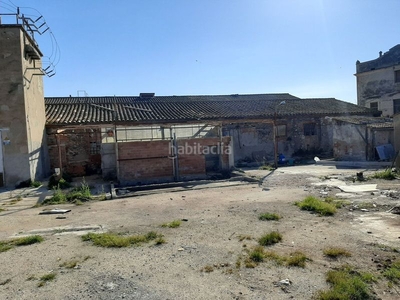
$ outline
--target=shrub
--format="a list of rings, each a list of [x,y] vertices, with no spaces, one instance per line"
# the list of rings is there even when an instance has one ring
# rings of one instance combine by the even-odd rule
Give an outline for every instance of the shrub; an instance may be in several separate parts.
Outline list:
[[[66,194],[59,188],[54,188],[53,191],[53,196],[50,198],[45,199],[42,203],[43,205],[47,205],[62,204],[66,203],[67,199]]]
[[[259,219],[260,220],[264,221],[267,220],[267,221],[272,220],[277,220],[281,219],[281,216],[275,213],[262,213],[264,214],[260,214]]]
[[[273,231],[263,236],[258,240],[260,245],[263,246],[267,246],[272,245],[281,241],[282,240],[282,236],[279,232]]]
[[[329,203],[327,203],[317,198],[312,196],[307,196],[303,201],[294,203],[302,210],[312,211],[324,216],[334,215],[336,211],[336,207],[333,205]]]

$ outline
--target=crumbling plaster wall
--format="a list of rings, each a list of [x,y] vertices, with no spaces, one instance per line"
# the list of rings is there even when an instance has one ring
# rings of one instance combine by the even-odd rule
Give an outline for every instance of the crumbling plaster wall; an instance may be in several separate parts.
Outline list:
[[[339,160],[360,161],[373,161],[378,159],[375,149],[378,146],[388,144],[393,144],[394,132],[392,128],[375,128],[370,126],[357,124],[353,124],[337,121],[333,127],[333,157]]]
[[[332,153],[332,130],[330,121],[324,117],[296,117],[298,118],[278,119],[276,121],[277,126],[282,125],[286,125],[286,135],[276,137],[278,152],[283,154],[288,158],[297,152],[306,152],[321,151],[325,153]],[[242,161],[249,162],[262,163],[274,160],[273,121],[266,123],[246,123],[225,125],[223,129],[224,136],[231,136],[232,140],[234,156],[234,160],[236,164]],[[304,135],[304,124],[314,123],[316,131],[314,135]]]
[[[391,67],[384,68],[356,74],[357,76],[357,97],[358,99],[357,104],[362,106],[369,107],[371,102],[378,102],[378,110],[382,111],[382,116],[393,116],[393,99],[400,99],[400,83],[395,83],[395,77],[394,73],[396,70],[400,70],[400,65]]]

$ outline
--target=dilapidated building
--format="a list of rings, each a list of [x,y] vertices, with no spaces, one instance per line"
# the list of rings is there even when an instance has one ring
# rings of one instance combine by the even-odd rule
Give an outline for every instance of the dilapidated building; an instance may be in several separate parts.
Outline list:
[[[381,112],[382,116],[389,117],[400,112],[400,44],[398,44],[385,53],[379,52],[379,58],[364,62],[357,61],[356,64],[357,90],[357,104],[363,106],[369,107]]]
[[[157,96],[151,93],[144,93],[136,97],[54,97],[45,99],[46,105],[48,144],[52,169],[57,168],[76,176],[98,173],[107,178],[116,178],[123,184],[135,184],[204,178],[215,172],[227,172],[235,165],[245,162],[253,162],[259,164],[273,161],[277,155],[282,154],[288,157],[318,154],[333,155],[333,135],[331,118],[342,116],[372,116],[372,110],[332,98],[318,99],[301,99],[289,94],[220,95],[198,96]]]

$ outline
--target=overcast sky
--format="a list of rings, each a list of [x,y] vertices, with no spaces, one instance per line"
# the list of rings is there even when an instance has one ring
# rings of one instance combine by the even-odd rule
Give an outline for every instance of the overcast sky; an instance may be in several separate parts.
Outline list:
[[[45,79],[45,96],[76,96],[78,91],[85,90],[89,96],[137,95],[141,92],[154,92],[158,95],[244,94],[263,93],[288,93],[305,98],[331,97],[355,103],[356,95],[355,62],[376,59],[379,51],[385,52],[400,42],[400,0],[182,0],[0,0],[0,13],[15,12],[15,6],[21,7],[21,12],[35,19],[42,14],[51,29],[37,39],[46,61],[58,62],[55,76]],[[56,46],[49,32],[54,33],[60,52],[55,52]]]

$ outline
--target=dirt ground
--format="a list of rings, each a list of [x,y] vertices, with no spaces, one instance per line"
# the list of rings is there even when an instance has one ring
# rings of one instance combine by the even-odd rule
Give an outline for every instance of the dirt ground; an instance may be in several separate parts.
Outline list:
[[[13,248],[0,254],[0,299],[310,299],[318,290],[330,288],[325,279],[326,272],[344,264],[349,264],[358,270],[371,272],[380,278],[372,285],[378,299],[399,299],[400,286],[388,287],[388,281],[380,275],[381,261],[400,258],[400,254],[389,249],[393,247],[400,249],[400,216],[386,211],[399,204],[400,181],[369,180],[363,183],[353,182],[357,169],[339,169],[333,166],[310,165],[280,168],[274,172],[254,170],[246,173],[263,179],[262,184],[243,182],[217,182],[185,189],[169,189],[139,196],[108,201],[92,201],[79,206],[58,204],[57,208],[71,208],[65,219],[57,219],[58,215],[39,215],[43,207],[31,208],[42,195],[36,190],[27,193],[22,200],[13,204],[9,202],[20,192],[16,191],[2,193],[0,207],[6,210],[0,212],[0,241],[20,235],[39,233],[46,239],[41,243]],[[273,230],[278,231],[284,236],[282,242],[267,248],[283,255],[298,251],[304,252],[310,260],[304,268],[279,266],[271,262],[263,262],[254,268],[246,268],[243,261],[260,236]],[[84,233],[85,225],[103,231],[139,234],[155,231],[163,234],[167,243],[160,245],[148,244],[125,248],[101,248],[81,240],[79,235]],[[331,217],[321,217],[299,209],[294,203],[309,195],[343,197],[351,203]],[[335,260],[325,257],[322,250],[329,246],[337,246],[347,249],[353,256]],[[336,187],[344,184],[348,186],[377,184],[378,190],[374,191],[346,193]],[[264,212],[275,212],[283,217],[278,221],[260,221],[257,216]],[[55,279],[38,288],[38,278],[49,273],[55,273]],[[185,219],[179,228],[162,228],[160,224]],[[59,265],[75,260],[79,262],[75,268],[67,268]],[[276,283],[289,278],[290,285],[281,286]],[[375,171],[363,169],[365,177]],[[248,236],[253,238],[240,241],[240,236]],[[206,265],[212,272],[204,272]]]

